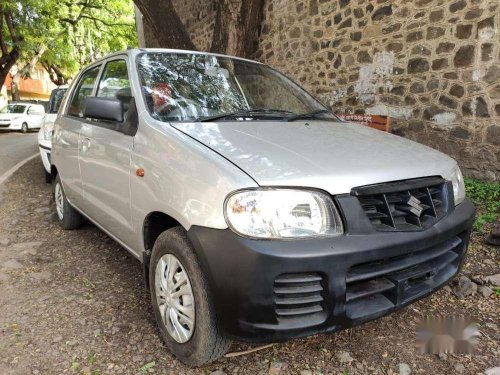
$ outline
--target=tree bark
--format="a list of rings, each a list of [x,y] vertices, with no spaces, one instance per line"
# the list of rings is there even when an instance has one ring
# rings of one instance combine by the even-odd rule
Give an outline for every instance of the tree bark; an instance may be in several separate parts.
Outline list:
[[[12,101],[19,101],[21,100],[20,96],[19,85],[21,76],[17,74],[12,77],[11,86],[11,95]]]
[[[258,34],[261,25],[264,0],[218,0],[217,4],[216,19],[212,41],[211,52],[222,53],[242,57],[251,57],[256,50]]]
[[[0,1],[0,48],[2,53],[0,57],[0,90],[1,90],[9,73],[10,69],[14,66],[21,56],[21,51],[18,45],[20,38],[18,38],[14,24],[12,21],[12,15],[9,10],[5,12]],[[10,35],[10,40],[8,43],[4,34],[4,22],[6,23],[8,31]]]
[[[154,36],[156,47],[181,49],[190,50],[196,50],[196,49],[185,27],[177,13],[173,5],[171,0],[134,0],[134,2],[144,16],[144,25],[148,32]],[[149,41],[153,38],[147,38],[146,42],[148,47],[150,47]]]
[[[14,66],[19,59],[20,57],[20,50],[16,47],[14,47],[7,55],[3,55],[0,59],[0,90],[1,90],[9,73],[10,69]]]

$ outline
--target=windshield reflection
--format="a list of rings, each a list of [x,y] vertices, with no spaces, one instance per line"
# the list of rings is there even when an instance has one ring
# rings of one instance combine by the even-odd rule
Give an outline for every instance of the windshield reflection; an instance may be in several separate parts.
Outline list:
[[[143,91],[148,108],[153,117],[161,121],[191,121],[232,116],[239,120],[266,119],[283,119],[302,114],[325,110],[326,108],[299,86],[281,74],[267,66],[242,60],[210,55],[183,53],[149,52],[138,55],[138,69]],[[332,117],[328,112],[323,117]]]

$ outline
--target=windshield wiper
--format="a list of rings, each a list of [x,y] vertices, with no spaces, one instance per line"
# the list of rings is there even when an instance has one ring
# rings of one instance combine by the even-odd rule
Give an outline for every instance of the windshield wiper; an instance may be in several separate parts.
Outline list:
[[[276,109],[260,108],[255,109],[251,109],[226,113],[212,116],[202,117],[195,119],[196,122],[209,122],[220,119],[233,117],[257,117],[274,113],[283,113],[289,114],[294,112]],[[279,119],[285,119],[285,116],[279,116]]]
[[[278,109],[264,108],[256,108],[250,110],[251,112],[270,113],[283,113],[296,115],[294,114],[296,113],[291,111]]]
[[[317,116],[324,114],[328,114],[332,115],[332,114],[329,110],[323,109],[322,110],[318,110],[308,113],[300,114],[293,116],[287,118],[287,121],[291,121],[307,119],[315,119],[319,117]]]

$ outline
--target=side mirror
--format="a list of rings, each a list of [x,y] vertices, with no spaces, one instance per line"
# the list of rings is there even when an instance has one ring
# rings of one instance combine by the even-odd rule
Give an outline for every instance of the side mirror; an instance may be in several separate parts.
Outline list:
[[[120,122],[120,123],[124,121],[124,110],[122,101],[115,99],[111,98],[95,97],[86,97],[84,102],[83,117],[102,120]]]

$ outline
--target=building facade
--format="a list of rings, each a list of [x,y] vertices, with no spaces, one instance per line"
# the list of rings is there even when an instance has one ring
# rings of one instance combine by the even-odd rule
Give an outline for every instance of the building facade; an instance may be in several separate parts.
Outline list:
[[[29,77],[20,80],[19,89],[20,99],[25,100],[48,101],[52,90],[57,87],[50,79],[49,75],[43,66],[37,65],[31,72]],[[12,98],[12,74],[15,73],[16,67],[11,70],[11,74],[8,75],[0,93],[0,108],[6,105]]]

